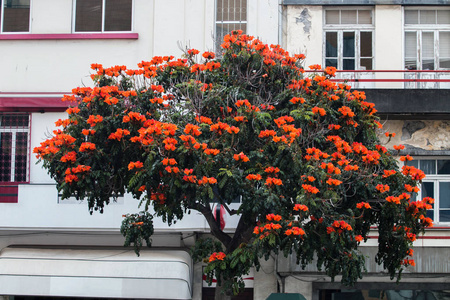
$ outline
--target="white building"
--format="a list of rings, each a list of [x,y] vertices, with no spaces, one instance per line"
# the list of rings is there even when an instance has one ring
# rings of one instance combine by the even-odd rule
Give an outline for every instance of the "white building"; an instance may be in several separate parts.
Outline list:
[[[342,78],[350,79],[356,87],[364,89],[387,121],[385,127],[398,133],[392,144],[406,144],[408,153],[418,155],[417,164],[429,174],[419,197],[432,194],[437,200],[432,215],[436,223],[434,228],[416,242],[416,266],[404,275],[402,283],[398,286],[388,280],[373,262],[368,264],[368,275],[351,295],[337,284],[332,283],[313,267],[304,271],[290,259],[278,258],[265,264],[249,285],[248,296],[265,300],[269,294],[278,292],[301,293],[308,299],[337,299],[341,297],[376,298],[377,290],[403,290],[399,293],[386,293],[389,300],[400,296],[425,295],[422,290],[442,291],[450,287],[450,171],[450,121],[449,87],[450,43],[450,1],[446,0],[215,0],[0,0],[0,65],[3,70],[0,80],[0,295],[22,299],[26,296],[52,297],[201,299],[201,295],[209,293],[202,283],[201,265],[194,265],[186,251],[199,234],[207,233],[209,227],[200,215],[189,215],[182,221],[169,228],[161,222],[156,224],[152,250],[146,250],[137,258],[132,249],[124,249],[119,229],[123,213],[138,211],[137,201],[126,195],[108,207],[103,214],[89,215],[86,204],[73,201],[60,201],[54,184],[29,151],[39,145],[53,129],[54,121],[65,116],[65,104],[58,100],[76,86],[90,85],[89,68],[91,63],[133,66],[156,55],[181,55],[180,45],[206,51],[215,49],[214,35],[218,37],[231,30],[239,28],[269,43],[279,43],[289,51],[307,54],[306,66],[312,64],[333,65],[348,72],[339,73]],[[371,238],[365,246],[369,254],[375,251],[376,240]],[[404,78],[426,80],[403,82]],[[407,69],[425,72],[402,72]],[[226,230],[234,230],[231,222]]]

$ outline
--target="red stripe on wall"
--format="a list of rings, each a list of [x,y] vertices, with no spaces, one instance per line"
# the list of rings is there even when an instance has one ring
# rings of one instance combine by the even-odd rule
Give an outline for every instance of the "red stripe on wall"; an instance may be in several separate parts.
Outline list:
[[[0,186],[0,203],[18,203],[18,186],[16,185],[9,185],[5,186]]]

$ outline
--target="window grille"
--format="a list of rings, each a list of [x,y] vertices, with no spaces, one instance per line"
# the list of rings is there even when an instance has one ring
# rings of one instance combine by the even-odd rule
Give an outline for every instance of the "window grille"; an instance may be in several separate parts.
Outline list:
[[[245,34],[247,30],[247,0],[216,0],[216,32],[215,36],[216,40],[216,50],[220,49],[224,36],[234,30],[242,30]]]
[[[0,114],[0,183],[14,183],[29,182],[29,158],[30,132],[29,128],[30,118],[29,114]]]

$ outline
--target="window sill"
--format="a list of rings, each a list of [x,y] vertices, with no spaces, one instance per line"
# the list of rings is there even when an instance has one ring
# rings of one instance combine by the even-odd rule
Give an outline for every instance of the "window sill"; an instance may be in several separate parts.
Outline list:
[[[0,40],[74,40],[97,39],[138,39],[140,34],[136,33],[80,33],[58,34],[31,34],[27,33],[25,34],[0,34]]]

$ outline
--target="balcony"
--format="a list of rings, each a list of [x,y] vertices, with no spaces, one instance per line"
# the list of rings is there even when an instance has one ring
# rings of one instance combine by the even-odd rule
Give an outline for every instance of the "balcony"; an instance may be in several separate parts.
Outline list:
[[[400,119],[404,118],[411,119],[450,119],[450,80],[450,70],[342,70],[338,70],[335,77],[332,81],[346,83],[352,86],[352,88],[365,91],[368,101],[375,103],[379,114],[383,117],[387,116],[391,119]],[[309,70],[305,72],[314,72]]]

